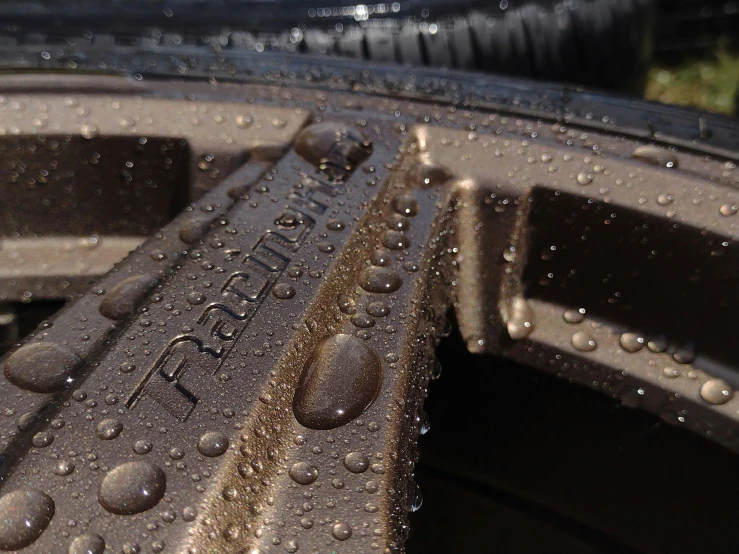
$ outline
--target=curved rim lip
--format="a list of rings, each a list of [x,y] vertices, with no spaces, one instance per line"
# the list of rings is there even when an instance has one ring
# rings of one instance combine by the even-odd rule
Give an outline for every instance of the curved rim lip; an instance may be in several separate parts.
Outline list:
[[[133,77],[145,89],[145,78],[166,79],[213,79],[224,82],[278,85],[300,79],[302,86],[461,106],[465,108],[504,109],[514,114],[562,122],[608,133],[628,135],[666,146],[677,146],[687,151],[739,161],[739,127],[735,118],[681,106],[671,106],[652,101],[616,95],[576,85],[534,81],[516,77],[423,67],[418,67],[409,72],[406,66],[376,63],[357,64],[355,60],[302,54],[224,50],[216,51],[209,47],[114,47],[86,46],[54,47],[31,45],[0,47],[0,86],[21,74],[61,71],[73,75],[101,74]],[[644,118],[643,113],[647,105],[653,117]],[[147,56],[149,63],[141,62]]]

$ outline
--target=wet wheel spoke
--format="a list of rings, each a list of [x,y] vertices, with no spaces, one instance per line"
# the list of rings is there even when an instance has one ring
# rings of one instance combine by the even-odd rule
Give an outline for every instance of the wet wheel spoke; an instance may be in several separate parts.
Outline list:
[[[469,352],[500,355],[599,390],[632,407],[643,408],[736,449],[736,328],[726,327],[737,307],[737,178],[733,163],[562,124],[480,109],[440,108],[429,103],[302,89],[287,93],[272,85],[228,85],[220,102],[211,84],[153,82],[133,91],[47,99],[59,109],[43,124],[72,137],[66,144],[86,161],[65,169],[115,181],[121,206],[105,195],[96,221],[89,213],[74,222],[72,239],[52,222],[28,222],[8,231],[16,272],[0,273],[9,302],[21,302],[27,290],[57,300],[61,279],[78,295],[73,303],[41,326],[4,358],[0,389],[7,417],[0,420],[3,487],[0,499],[0,548],[79,552],[332,552],[402,552],[409,533],[408,513],[422,504],[414,478],[418,436],[429,430],[423,406],[430,380],[440,377],[433,350],[449,332],[453,313]],[[105,232],[86,245],[113,243],[99,258],[85,253],[86,268],[48,275],[42,258],[27,253],[79,242],[93,220]],[[10,156],[37,139],[38,124],[12,115],[19,128]],[[7,116],[15,103],[38,107],[42,99],[19,93],[0,106]],[[133,207],[162,217],[158,230],[132,226],[146,221]],[[121,174],[114,146],[138,153]],[[129,192],[139,182],[156,191],[158,202],[138,202],[147,191]],[[42,244],[43,229],[58,242]],[[35,160],[34,172],[49,160]]]

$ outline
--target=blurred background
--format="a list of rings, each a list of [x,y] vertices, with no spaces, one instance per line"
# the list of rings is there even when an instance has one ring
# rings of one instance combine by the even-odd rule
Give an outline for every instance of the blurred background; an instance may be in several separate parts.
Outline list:
[[[739,97],[739,49],[737,43],[737,34],[739,30],[739,1],[685,0],[658,0],[658,24],[656,28],[655,57],[649,72],[645,94],[646,98],[664,103],[691,106],[710,111],[736,116]]]
[[[343,57],[365,61],[480,71],[571,84],[732,115],[736,115],[739,92],[739,0],[382,0],[364,3],[353,0],[3,0],[0,4],[0,44],[7,46],[44,46],[135,49],[143,52],[166,48],[179,50],[205,48],[222,52],[282,52]]]

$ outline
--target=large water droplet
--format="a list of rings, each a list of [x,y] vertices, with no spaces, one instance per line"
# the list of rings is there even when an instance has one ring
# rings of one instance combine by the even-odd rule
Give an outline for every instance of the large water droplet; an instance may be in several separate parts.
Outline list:
[[[67,461],[61,461],[56,464],[53,470],[54,473],[59,476],[65,476],[69,475],[74,472],[76,466],[72,463]]]
[[[703,384],[700,390],[701,397],[707,402],[714,405],[724,404],[733,398],[734,392],[730,385],[723,380],[715,378],[717,379],[711,379]]]
[[[429,164],[423,164],[419,163],[412,167],[408,176],[413,185],[422,188],[430,188],[442,184],[450,179],[452,175],[445,167]]]
[[[337,304],[341,312],[347,315],[352,315],[356,313],[356,304],[354,300],[350,296],[342,294],[337,297]]]
[[[578,309],[568,309],[564,311],[563,317],[564,321],[571,324],[577,324],[581,323],[584,319],[586,311],[583,307]]]
[[[369,457],[363,452],[351,452],[344,458],[344,465],[351,473],[362,473],[368,469],[369,465]]]
[[[628,352],[633,353],[640,351],[643,347],[645,343],[645,339],[641,336],[635,333],[623,333],[620,338],[620,344],[622,348]]]
[[[593,351],[597,348],[597,344],[594,338],[588,333],[584,331],[581,331],[574,334],[571,340],[572,344],[576,349],[580,351],[587,352]]]
[[[339,522],[334,525],[332,529],[332,534],[335,539],[340,541],[344,541],[348,539],[352,536],[352,530],[351,525],[345,522]]]
[[[342,179],[358,165],[365,161],[372,152],[371,142],[367,140],[357,131],[340,125],[336,123],[325,122],[312,125],[301,132],[295,143],[295,150],[297,154],[320,170],[330,178]]]
[[[666,377],[671,379],[676,378],[680,376],[680,372],[676,369],[671,367],[667,367],[663,368],[663,375]]]
[[[199,439],[198,446],[198,451],[202,454],[209,457],[216,457],[225,453],[229,445],[229,441],[225,434],[213,431],[205,434]]]
[[[166,489],[166,475],[161,469],[149,463],[141,461],[123,463],[108,473],[101,483],[98,496],[100,504],[110,512],[123,515],[133,514],[145,511],[155,506],[162,498]]]
[[[54,436],[50,433],[46,432],[40,432],[33,436],[32,441],[33,446],[40,448],[44,448],[52,444],[54,440]]]
[[[318,474],[318,469],[314,466],[307,462],[302,461],[296,463],[290,468],[289,473],[290,477],[297,483],[303,485],[309,485],[316,481]]]
[[[389,313],[389,309],[384,303],[377,301],[368,304],[366,310],[368,314],[374,317],[386,317]]]
[[[100,535],[94,534],[85,534],[77,537],[70,546],[69,550],[69,554],[103,554],[105,550],[105,541]]]
[[[739,204],[724,204],[720,206],[719,211],[722,216],[729,217],[734,215],[739,212]]]
[[[103,440],[112,440],[119,436],[123,429],[123,424],[114,419],[106,419],[97,424],[96,433],[99,438]]]
[[[361,288],[369,292],[376,293],[391,293],[397,291],[402,284],[402,279],[398,274],[391,270],[375,266],[365,268],[358,274],[358,283]]]
[[[392,261],[390,257],[389,253],[383,250],[372,251],[374,252],[370,256],[370,263],[374,266],[379,266],[384,267],[389,265]]]
[[[157,285],[158,279],[151,275],[145,274],[127,278],[120,282],[107,293],[100,305],[99,311],[104,316],[110,319],[117,320],[124,319],[132,313],[138,303],[151,289]]]
[[[407,232],[410,228],[410,220],[402,215],[396,214],[391,214],[387,219],[387,224],[389,229],[395,231],[402,232]]]
[[[667,340],[664,336],[659,336],[650,339],[647,343],[649,350],[653,352],[660,353],[666,351],[668,346]]]
[[[692,362],[695,358],[695,350],[692,344],[688,344],[676,348],[673,354],[673,359],[681,364],[688,364]]]
[[[15,351],[5,362],[4,372],[8,380],[18,387],[35,392],[48,393],[59,391],[65,387],[72,378],[75,371],[81,363],[81,359],[72,351],[65,346],[53,343],[32,343],[24,346]]]
[[[578,184],[583,185],[583,186],[588,185],[592,183],[594,177],[593,174],[585,173],[586,172],[582,172],[578,174],[577,179]]]
[[[0,550],[14,550],[26,547],[36,541],[48,526],[55,512],[55,505],[53,499],[43,492],[32,489],[24,489],[8,493],[0,498]]]
[[[634,150],[631,156],[644,162],[654,165],[665,167],[674,168],[678,167],[678,159],[674,154],[665,149],[649,145],[641,146]]]
[[[387,248],[391,250],[406,250],[410,245],[410,240],[402,232],[396,231],[386,231],[383,235],[381,239],[382,244]]]
[[[397,194],[392,200],[391,203],[393,210],[397,213],[404,216],[415,216],[418,212],[418,203],[410,194]]]
[[[200,215],[191,217],[182,223],[179,230],[179,238],[186,244],[193,244],[201,238],[210,227],[213,220],[213,216],[207,215]]]
[[[514,340],[522,339],[528,336],[534,329],[534,314],[532,309],[524,297],[515,297],[509,301],[507,308],[507,319],[506,326],[509,336]]]
[[[293,298],[296,294],[295,288],[291,285],[287,283],[278,283],[273,287],[272,292],[275,297],[279,299],[289,299]]]
[[[382,366],[377,354],[358,338],[343,333],[326,339],[318,345],[303,369],[293,403],[295,417],[303,426],[314,429],[332,429],[345,424],[362,414],[372,403],[379,393],[382,382]]]

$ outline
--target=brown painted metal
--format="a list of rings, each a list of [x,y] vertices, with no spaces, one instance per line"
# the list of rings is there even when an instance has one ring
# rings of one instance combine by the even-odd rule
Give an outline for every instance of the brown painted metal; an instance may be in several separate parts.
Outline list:
[[[106,545],[115,552],[402,552],[416,492],[413,471],[434,347],[447,332],[452,311],[470,352],[501,354],[596,389],[737,449],[737,326],[730,323],[739,306],[738,179],[734,163],[487,110],[465,111],[390,99],[249,85],[162,84],[113,92],[70,93],[70,97],[12,89],[0,106],[6,132],[2,154],[3,240],[0,285],[5,301],[63,298],[106,269],[129,248],[136,249],[4,359],[0,393],[7,417],[0,419],[3,483],[0,500],[0,548],[55,552],[102,552]]]

